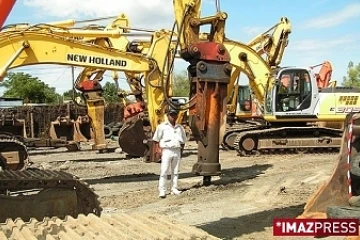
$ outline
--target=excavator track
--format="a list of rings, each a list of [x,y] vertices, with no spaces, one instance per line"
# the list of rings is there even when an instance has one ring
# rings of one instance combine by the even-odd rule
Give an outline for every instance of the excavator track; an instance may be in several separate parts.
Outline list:
[[[45,217],[51,217],[56,216],[59,218],[64,218],[69,215],[75,217],[79,214],[91,214],[100,215],[102,210],[97,196],[91,188],[85,183],[81,181],[75,176],[66,172],[35,169],[27,169],[22,171],[4,170],[0,172],[0,221],[3,222],[8,218],[15,218],[20,217],[23,221],[27,221],[33,218],[41,220]]]
[[[120,214],[112,214],[105,215],[100,218],[93,214],[87,216],[81,215],[76,219],[69,216],[63,221],[56,218],[48,218],[41,221],[32,220],[29,222],[25,222],[20,219],[8,219],[6,223],[0,224],[0,239],[43,239],[52,240],[69,239],[73,240],[82,239],[80,240],[93,239],[106,240],[110,239],[114,240],[133,239],[184,239],[195,239],[212,240],[219,239],[198,228],[175,222],[166,217],[151,213],[133,213],[129,214],[124,213]]]
[[[254,123],[236,123],[231,125],[227,124],[226,126],[225,133],[223,137],[223,140],[221,144],[224,149],[229,150],[235,150],[234,145],[235,140],[238,134],[242,132],[243,131],[253,130],[260,129],[263,127]]]
[[[26,168],[26,167],[29,163],[29,156],[27,148],[25,144],[13,135],[14,134],[4,132],[0,132],[0,165],[1,169],[18,170],[22,170]]]
[[[234,142],[234,147],[240,156],[246,156],[270,154],[294,154],[303,153],[307,154],[326,153],[338,152],[341,146],[342,134],[342,130],[338,129],[319,127],[281,127],[277,128],[273,128],[253,130],[240,132],[237,136]]]

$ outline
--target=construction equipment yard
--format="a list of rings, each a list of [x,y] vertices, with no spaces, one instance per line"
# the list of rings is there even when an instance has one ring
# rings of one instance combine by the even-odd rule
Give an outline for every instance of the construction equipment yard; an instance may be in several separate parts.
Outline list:
[[[206,187],[201,185],[203,177],[191,174],[192,165],[196,162],[197,147],[195,142],[190,141],[186,144],[180,170],[179,187],[185,190],[181,196],[168,195],[166,199],[159,199],[157,190],[160,167],[160,163],[145,163],[140,159],[128,158],[125,154],[120,152],[99,154],[93,151],[86,151],[89,146],[83,144],[81,152],[67,152],[63,149],[51,150],[35,150],[30,152],[30,161],[37,167],[49,170],[62,170],[77,176],[88,183],[99,196],[100,205],[103,209],[102,216],[140,213],[141,216],[147,213],[154,216],[164,216],[181,224],[194,226],[217,238],[224,239],[274,239],[272,231],[272,224],[273,218],[279,217],[283,218],[287,217],[294,218],[302,213],[304,204],[320,185],[329,178],[336,163],[337,154],[305,155],[279,155],[252,157],[239,157],[232,151],[220,150],[220,161],[223,171],[221,177],[213,177],[213,185]]]
[[[334,78],[332,65],[329,60],[310,66],[309,60],[318,62],[318,56],[336,60],[338,55],[309,54],[302,60],[296,53],[307,53],[319,48],[315,40],[302,38],[316,33],[302,30],[323,24],[323,17],[309,21],[305,15],[303,24],[291,10],[279,8],[290,16],[276,16],[278,22],[263,33],[254,32],[256,36],[246,43],[238,27],[251,18],[236,12],[230,14],[220,9],[220,0],[214,0],[210,16],[208,1],[194,0],[173,0],[172,8],[166,27],[158,28],[147,16],[142,24],[126,14],[144,15],[137,6],[132,10],[108,1],[117,15],[103,16],[98,10],[105,8],[105,2],[100,4],[96,14],[87,19],[79,18],[93,0],[77,4],[81,11],[70,12],[71,19],[45,18],[34,24],[19,18],[23,6],[17,3],[11,20],[7,20],[16,0],[0,0],[0,87],[4,87],[0,117],[0,239],[59,240],[94,239],[106,240],[139,239],[272,239],[282,236],[303,236],[299,239],[329,236],[333,239],[360,239],[360,81],[356,83],[360,70],[360,63],[355,69],[351,60],[341,87],[336,83],[344,66],[338,60]],[[61,65],[71,68],[72,89],[61,93],[31,75],[12,71],[26,66],[32,72],[34,65]],[[347,41],[339,45],[331,35],[318,42],[327,50],[351,44]],[[146,11],[157,12],[171,8],[165,4],[146,5]],[[111,70],[113,83],[101,84]],[[358,9],[359,5],[348,6],[338,16],[348,15],[346,9]],[[165,177],[171,178],[171,189],[164,187]],[[120,88],[119,80],[124,80],[129,90]],[[179,69],[186,69],[184,77],[176,75]],[[233,3],[227,3],[227,11],[235,10]],[[346,56],[355,49],[340,50]],[[55,2],[48,7],[66,12],[55,6]],[[61,73],[56,82],[66,80]],[[41,12],[52,12],[40,5]],[[83,69],[76,76],[74,67]],[[241,85],[241,77],[247,78],[245,85]],[[258,21],[269,14],[259,14]],[[237,14],[244,18],[233,21]],[[346,37],[356,42],[359,37]],[[65,94],[72,98],[65,103]],[[251,21],[251,31],[257,28]],[[292,56],[283,62],[283,56]]]

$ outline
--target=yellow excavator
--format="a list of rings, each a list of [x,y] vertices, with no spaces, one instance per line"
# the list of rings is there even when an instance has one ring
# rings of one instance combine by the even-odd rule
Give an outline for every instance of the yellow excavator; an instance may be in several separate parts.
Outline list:
[[[15,60],[11,65],[3,63],[4,70],[24,65],[49,63],[81,66],[85,68],[79,77],[76,83],[77,89],[83,92],[88,109],[88,114],[91,120],[96,147],[100,150],[106,148],[104,132],[104,100],[99,79],[105,70],[123,71],[134,74],[139,73],[144,73],[146,80],[145,82],[147,94],[147,101],[151,103],[148,107],[148,118],[151,123],[150,134],[156,127],[158,122],[162,120],[165,106],[162,102],[163,90],[160,79],[166,75],[167,68],[165,59],[172,50],[168,51],[171,46],[169,40],[168,33],[160,31],[153,33],[152,40],[152,44],[147,54],[136,53],[119,50],[119,43],[117,43],[117,48],[113,48],[111,44],[115,41],[124,41],[120,37],[123,33],[121,29],[115,30],[107,28],[104,30],[71,30],[58,27],[66,24],[66,22],[53,24],[48,24],[44,27],[39,24],[36,28],[28,27],[24,30],[24,26],[14,26],[4,29],[2,35],[5,37],[10,36],[14,36],[23,32],[30,35],[29,39],[36,34],[51,35],[44,42],[59,38],[60,44],[64,45],[49,58],[48,51],[43,47],[45,51],[38,53],[39,50],[33,51],[40,56],[31,56],[16,58],[21,52],[16,53]],[[142,151],[142,154],[150,149],[146,147],[143,143],[140,147],[134,143],[137,137],[144,138],[144,134],[135,136],[131,133],[123,135],[130,139],[124,141],[128,146],[134,148],[136,145],[136,151]],[[81,44],[81,48],[85,48],[85,50],[71,52],[70,49],[76,49],[71,45],[73,41],[76,44]],[[117,21],[110,24],[111,27],[124,21],[123,16],[120,16]],[[3,47],[4,55],[15,54],[9,50]],[[135,105],[140,109],[146,106],[138,103]],[[98,52],[104,54],[99,56]]]
[[[208,173],[220,175],[221,171],[219,160],[219,128],[226,111],[225,97],[231,71],[230,56],[223,44],[226,13],[220,12],[211,17],[200,18],[201,1],[183,1],[174,1],[175,25],[178,31],[178,41],[181,51],[181,57],[190,63],[189,72],[191,79],[191,101],[184,106],[174,105],[169,98],[169,90],[171,82],[169,75],[171,71],[176,48],[172,49],[168,33],[160,31],[153,32],[152,45],[148,54],[135,53],[83,41],[87,37],[104,39],[119,36],[124,33],[120,30],[107,31],[67,29],[73,22],[38,24],[29,26],[25,28],[13,25],[3,27],[0,33],[0,76],[4,77],[7,71],[17,67],[38,64],[58,64],[134,73],[142,73],[145,77],[145,91],[147,106],[147,116],[136,114],[128,123],[129,127],[123,130],[135,129],[138,122],[144,135],[143,124],[137,119],[146,119],[149,123],[149,135],[153,132],[158,124],[165,118],[164,110],[168,105],[183,110],[189,108],[191,127],[199,142],[198,162],[194,168],[196,173],[205,176],[203,180],[210,180]],[[26,147],[15,139],[3,138],[1,142],[15,147],[1,154],[5,169],[0,172],[1,199],[2,203],[1,213],[2,219],[20,217],[25,221],[33,217],[40,220],[45,216],[57,216],[61,218],[67,215],[76,216],[81,213],[86,214],[93,213],[100,216],[101,210],[95,193],[73,175],[62,172],[48,171],[37,169],[26,169],[28,158]],[[95,79],[87,79],[79,85],[87,101],[88,111],[96,137],[103,134],[103,101],[100,83]],[[200,41],[199,34],[200,25],[211,24],[211,30],[208,41]],[[138,148],[137,140],[131,142],[132,132],[128,130],[129,144]],[[35,191],[41,192],[25,196],[20,194]],[[102,142],[96,142],[98,149],[104,148]],[[140,102],[136,106],[139,110],[145,107]],[[33,205],[41,201],[41,210]],[[151,151],[151,144],[149,149],[143,146],[143,151]],[[208,71],[216,68],[216,72]]]
[[[263,107],[256,103],[256,99],[252,99],[250,89],[248,85],[239,85],[239,81],[242,70],[235,64],[233,64],[234,68],[232,72],[230,84],[228,85],[227,126],[224,135],[222,146],[227,149],[234,149],[233,144],[236,137],[239,132],[245,129],[254,128],[257,126],[265,124],[261,111]],[[285,17],[282,17],[279,22],[263,33],[257,36],[246,45],[255,50],[258,55],[261,56],[265,55],[265,62],[271,70],[279,68],[285,49],[288,44],[288,39],[291,32],[291,24],[289,19]],[[233,45],[234,41],[229,40],[229,44],[227,44],[227,40],[225,40],[225,45],[231,51],[235,48],[240,48],[244,45]],[[256,75],[247,74],[249,81],[253,81]],[[230,63],[237,63],[233,59]],[[240,53],[241,49],[238,50]]]
[[[75,40],[71,35],[70,31],[52,28],[50,32],[47,26],[36,25],[24,30],[17,30],[13,27],[7,28],[0,33],[0,52],[3,57],[0,63],[2,77],[10,69],[21,66],[37,64],[59,64],[88,67],[95,67],[121,71],[125,69],[132,71],[149,72],[147,84],[152,83],[157,85],[161,74],[158,66],[164,61],[167,50],[169,39],[160,35],[155,36],[158,40],[152,51],[157,52],[155,57],[123,52],[117,50]],[[61,172],[28,169],[28,155],[27,150],[23,143],[14,138],[1,135],[2,139],[1,143],[7,147],[6,151],[2,151],[1,156],[3,171],[0,172],[1,192],[7,193],[1,196],[2,206],[10,206],[1,208],[2,221],[9,217],[16,217],[21,216],[25,221],[32,217],[41,220],[42,216],[57,216],[62,217],[66,215],[75,216],[80,213],[87,214],[92,213],[99,215],[101,211],[96,195],[88,186],[70,174]],[[95,134],[103,134],[103,101],[101,95],[101,91],[95,81],[90,84],[84,84],[82,89],[88,102],[88,113],[92,121]],[[82,31],[83,36],[110,36],[117,33],[109,31],[89,31]],[[162,101],[160,91],[156,90],[149,94],[149,100],[155,101]],[[25,196],[17,195],[21,192],[37,191],[37,189],[42,189],[38,194]],[[41,200],[41,209],[30,206]],[[153,115],[150,110],[149,114],[156,123],[159,114]],[[82,33],[76,33],[77,37]],[[20,204],[12,204],[17,201]],[[96,126],[102,127],[97,130]],[[148,87],[149,92],[152,87]]]
[[[228,127],[227,131],[224,136],[223,146],[228,149],[234,149],[233,145],[237,135],[244,130],[249,130],[251,127],[254,131],[257,127],[261,128],[261,126],[266,124],[263,117],[264,106],[260,104],[257,98],[253,99],[249,92],[250,91],[249,87],[245,86],[239,86],[240,92],[235,95],[231,95],[230,98],[231,104],[228,105],[228,111],[235,111],[235,107],[244,108],[242,109],[248,111],[240,111],[240,114],[228,114],[228,119],[229,125],[231,124],[236,125]],[[324,61],[323,63],[310,67],[309,69],[314,76],[319,91],[324,91],[325,87],[327,91],[339,91],[335,89],[337,82],[331,79],[332,67],[331,63],[328,61]],[[338,121],[327,121],[323,122],[319,121],[316,124],[320,126],[342,129],[342,123]],[[270,66],[271,73],[276,73],[280,67],[278,66]],[[312,71],[315,66],[322,66],[318,73]],[[253,71],[256,75],[260,73],[257,68]],[[255,80],[250,78],[250,82]]]
[[[267,124],[253,129],[242,131],[238,134],[234,142],[234,147],[242,156],[279,151],[302,151],[306,152],[310,151],[325,150],[333,148],[337,150],[340,146],[342,130],[331,128],[309,125],[318,122],[340,122],[344,121],[347,111],[356,110],[356,106],[359,102],[360,92],[356,89],[350,89],[338,87],[332,88],[319,88],[311,70],[312,69],[297,67],[287,67],[279,68],[276,72],[272,72],[268,66],[253,49],[243,45],[241,51],[230,51],[233,61],[238,59],[238,64],[248,77],[249,76],[251,89],[254,93],[255,97],[264,108],[263,117]],[[239,43],[232,43],[235,45],[242,45]]]
[[[263,124],[263,117],[259,114],[254,116],[253,110],[256,108],[254,102],[250,102],[253,106],[240,112],[236,112],[236,107],[238,103],[242,104],[242,100],[247,101],[246,96],[249,96],[250,91],[248,86],[239,86],[238,82],[241,72],[240,68],[233,64],[234,68],[233,68],[229,85],[227,91],[228,102],[227,107],[227,128],[224,134],[223,145],[228,148],[232,148],[233,142],[237,134],[235,130],[239,131],[239,130]],[[263,33],[255,37],[247,46],[254,48],[259,55],[266,55],[265,60],[270,68],[276,68],[280,63],[285,49],[288,43],[288,37],[291,31],[291,26],[290,22],[286,17],[282,17],[279,22]],[[141,85],[139,84],[139,80],[135,81],[135,79],[139,79],[141,77],[126,74],[128,82],[133,92],[141,93]],[[136,49],[137,52],[146,52],[149,48],[150,43],[145,41],[138,41],[131,42],[131,49]],[[226,47],[229,46],[229,49],[242,47],[240,46],[230,44],[234,41],[225,38],[224,42]],[[184,122],[182,115],[186,115],[186,111],[180,111],[178,122]],[[201,33],[200,38],[202,40],[207,40],[209,34],[205,33]],[[258,121],[251,121],[255,116]],[[227,45],[227,41],[229,41],[230,45]],[[125,116],[128,115],[125,110]],[[242,122],[237,124],[237,121]],[[119,139],[121,140],[121,134]]]

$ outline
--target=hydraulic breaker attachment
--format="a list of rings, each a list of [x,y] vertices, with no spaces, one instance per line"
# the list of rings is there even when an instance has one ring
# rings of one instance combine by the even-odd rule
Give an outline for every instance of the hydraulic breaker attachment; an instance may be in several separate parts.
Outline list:
[[[211,176],[221,175],[221,166],[219,162],[220,129],[222,124],[222,116],[226,107],[225,100],[227,92],[227,84],[229,83],[231,70],[230,57],[224,46],[221,44],[210,42],[204,42],[193,45],[190,52],[195,56],[192,63],[188,68],[189,74],[191,78],[190,89],[190,98],[196,97],[196,102],[189,110],[189,119],[191,131],[198,143],[198,161],[193,167],[193,174],[204,176],[204,184],[210,180]]]
[[[321,186],[311,199],[307,203],[304,208],[304,212],[297,218],[356,218],[360,219],[360,136],[360,113],[351,113],[348,114],[344,123],[344,132],[340,152],[338,156],[338,163],[331,176],[328,182]],[[350,238],[353,239],[360,239],[360,237],[356,238]]]
[[[179,33],[178,39],[180,47],[180,57],[189,63],[188,69],[188,73],[190,80],[190,90],[189,97],[194,104],[190,104],[189,113],[189,124],[194,138],[198,143],[198,162],[194,164],[192,172],[197,175],[203,176],[203,185],[209,185],[211,181],[211,176],[216,176],[221,174],[221,166],[219,162],[219,147],[222,141],[222,136],[225,125],[227,88],[230,81],[230,76],[232,69],[230,62],[230,52],[224,47],[226,13],[218,11],[214,16],[200,17],[201,0],[190,1],[184,0],[180,1],[174,1],[176,22]],[[205,25],[210,25],[210,33],[204,38],[200,32],[200,28]]]

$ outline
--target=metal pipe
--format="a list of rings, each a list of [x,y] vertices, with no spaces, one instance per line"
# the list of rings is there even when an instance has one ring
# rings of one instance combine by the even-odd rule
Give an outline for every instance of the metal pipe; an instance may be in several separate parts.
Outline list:
[[[70,19],[66,20],[60,21],[45,23],[48,25],[60,27],[71,27],[75,25],[76,24],[76,20]]]
[[[64,30],[52,29],[51,31],[54,33],[64,36],[73,37],[111,37],[115,38],[119,37],[124,34],[119,31],[113,30],[109,31],[95,30]]]

